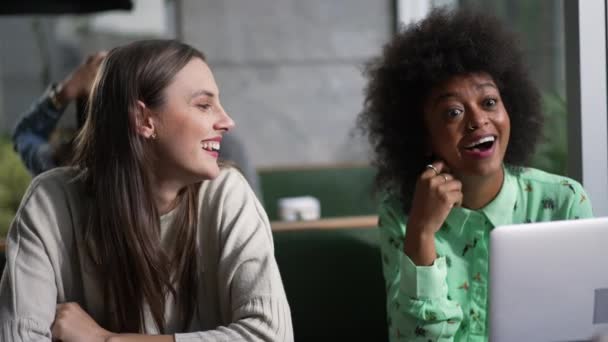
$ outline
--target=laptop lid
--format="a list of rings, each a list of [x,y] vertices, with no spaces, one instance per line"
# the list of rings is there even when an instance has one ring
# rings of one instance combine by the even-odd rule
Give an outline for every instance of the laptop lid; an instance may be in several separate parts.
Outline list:
[[[560,221],[504,226],[493,229],[490,235],[490,316],[490,341],[586,341],[598,334],[608,332],[608,217],[582,220]]]

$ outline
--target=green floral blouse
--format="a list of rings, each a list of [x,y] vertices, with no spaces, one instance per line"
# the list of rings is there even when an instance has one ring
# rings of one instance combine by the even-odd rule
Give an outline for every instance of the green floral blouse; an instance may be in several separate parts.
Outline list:
[[[440,230],[436,233],[435,240],[438,257],[430,267],[417,266],[402,252],[407,219],[397,196],[387,194],[380,205],[379,214],[383,268],[387,291],[388,326],[390,341],[488,341],[488,284],[489,232],[496,226],[520,223],[585,218],[592,217],[591,204],[582,186],[574,180],[535,169],[505,166],[505,176],[502,188],[496,198],[483,209],[471,210],[459,207],[452,209]]]

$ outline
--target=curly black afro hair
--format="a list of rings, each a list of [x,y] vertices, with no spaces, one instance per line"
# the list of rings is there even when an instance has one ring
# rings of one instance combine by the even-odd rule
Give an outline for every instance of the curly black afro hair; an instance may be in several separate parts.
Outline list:
[[[511,165],[525,165],[532,154],[541,134],[543,120],[539,92],[530,79],[514,34],[506,29],[496,17],[466,9],[453,10],[435,9],[421,22],[405,27],[384,48],[381,56],[373,59],[366,65],[365,75],[369,80],[365,93],[364,107],[358,118],[358,125],[368,137],[375,152],[373,163],[378,169],[377,190],[393,192],[400,197],[407,211],[418,175],[430,161],[426,151],[427,132],[423,119],[423,105],[433,88],[453,76],[479,72],[484,72],[490,75],[497,85],[511,122],[511,135],[504,162]]]

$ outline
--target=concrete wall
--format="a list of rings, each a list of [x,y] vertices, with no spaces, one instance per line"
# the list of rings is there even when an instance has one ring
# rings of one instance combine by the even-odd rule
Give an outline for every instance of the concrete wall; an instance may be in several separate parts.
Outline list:
[[[53,20],[43,18],[25,17],[0,17],[0,80],[2,84],[2,105],[0,109],[0,133],[7,133],[12,127],[16,119],[43,90],[46,86],[42,78],[51,79],[56,79],[56,74],[61,66],[57,58],[58,53],[57,49],[41,49],[41,46],[55,46],[55,39],[47,33],[53,30],[54,24]],[[42,45],[37,42],[43,41]]]
[[[0,16],[0,134],[9,134],[17,119],[46,88],[50,82],[59,82],[82,61],[87,54],[103,49],[107,49],[138,39],[158,37],[174,37],[174,16],[172,12],[173,3],[162,0],[133,0],[135,8],[132,12],[120,11],[102,12],[88,15],[40,16]],[[60,126],[71,126],[75,124],[72,107],[68,107],[67,113],[61,119]]]
[[[393,1],[372,2],[361,0],[314,0],[306,1],[284,0],[175,0],[174,4],[178,25],[177,30],[184,40],[200,48],[207,54],[221,90],[223,103],[236,120],[237,128],[234,132],[244,143],[255,166],[295,165],[367,161],[366,141],[350,137],[362,105],[364,80],[361,74],[363,63],[380,52],[381,45],[388,39],[394,24]],[[96,32],[86,21],[91,17],[16,17],[0,17],[0,76],[3,102],[0,107],[0,133],[8,133],[18,117],[42,91],[50,81],[59,81],[89,52],[113,46],[140,37]],[[40,46],[48,46],[47,51],[41,51]],[[81,24],[83,29],[73,28]]]
[[[221,91],[222,102],[238,124],[234,132],[245,144],[255,166],[294,165],[350,162],[366,162],[366,141],[350,137],[356,118],[362,106],[364,80],[361,73],[363,63],[372,56],[377,55],[394,28],[392,1],[341,0],[309,0],[305,1],[285,0],[180,0],[176,9],[180,25],[178,31],[185,41],[203,50],[207,56]]]

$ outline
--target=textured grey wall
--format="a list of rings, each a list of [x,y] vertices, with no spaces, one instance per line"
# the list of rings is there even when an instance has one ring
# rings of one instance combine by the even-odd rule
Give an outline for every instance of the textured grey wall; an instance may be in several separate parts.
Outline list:
[[[37,31],[44,36],[52,26],[51,20],[40,19],[34,20],[30,17],[26,18],[20,17],[3,17],[0,21],[0,65],[3,99],[0,109],[0,132],[7,133],[12,127],[16,119],[42,91],[44,87],[42,80],[45,69],[42,62],[42,58],[52,63],[54,55],[48,56],[41,52],[35,32]],[[47,75],[50,79],[53,67],[49,65]],[[45,35],[44,43],[49,43],[48,39]]]
[[[367,161],[366,142],[362,139],[354,140],[350,135],[361,107],[364,82],[361,71],[364,62],[378,53],[392,30],[393,20],[392,1],[373,2],[362,0],[221,0],[176,0],[178,15],[182,20],[179,29],[184,40],[202,49],[208,56],[221,90],[223,103],[236,120],[237,128],[234,132],[245,144],[256,167],[321,163],[362,162]],[[17,118],[45,88],[43,65],[48,64],[48,80],[59,81],[89,52],[123,43],[135,37],[114,37],[93,32],[79,32],[68,45],[62,44],[55,38],[57,17],[5,17],[0,20],[0,57],[2,92],[0,108],[0,132],[8,133]],[[39,37],[48,48],[48,55],[42,52],[33,27],[35,20],[39,20]]]
[[[136,35],[128,33],[116,34],[96,32],[88,28],[88,22],[93,16],[72,17],[38,16],[8,16],[0,18],[0,134],[9,134],[19,117],[43,92],[51,82],[58,82],[64,79],[88,54],[103,49],[108,49],[138,39],[153,38],[153,36]],[[60,121],[59,126],[75,126],[74,109],[71,105]],[[71,32],[71,36],[58,37],[58,26],[62,21],[69,22],[66,29]],[[82,29],[77,29],[78,21],[82,21]]]
[[[234,132],[245,143],[255,166],[315,164],[367,161],[366,142],[349,136],[362,105],[364,81],[360,71],[364,62],[378,53],[392,31],[393,19],[391,1],[339,0],[309,0],[305,1],[285,0],[181,0],[177,10],[181,20],[180,32],[185,41],[203,50],[207,56],[220,88],[223,104],[236,121],[237,126]]]

